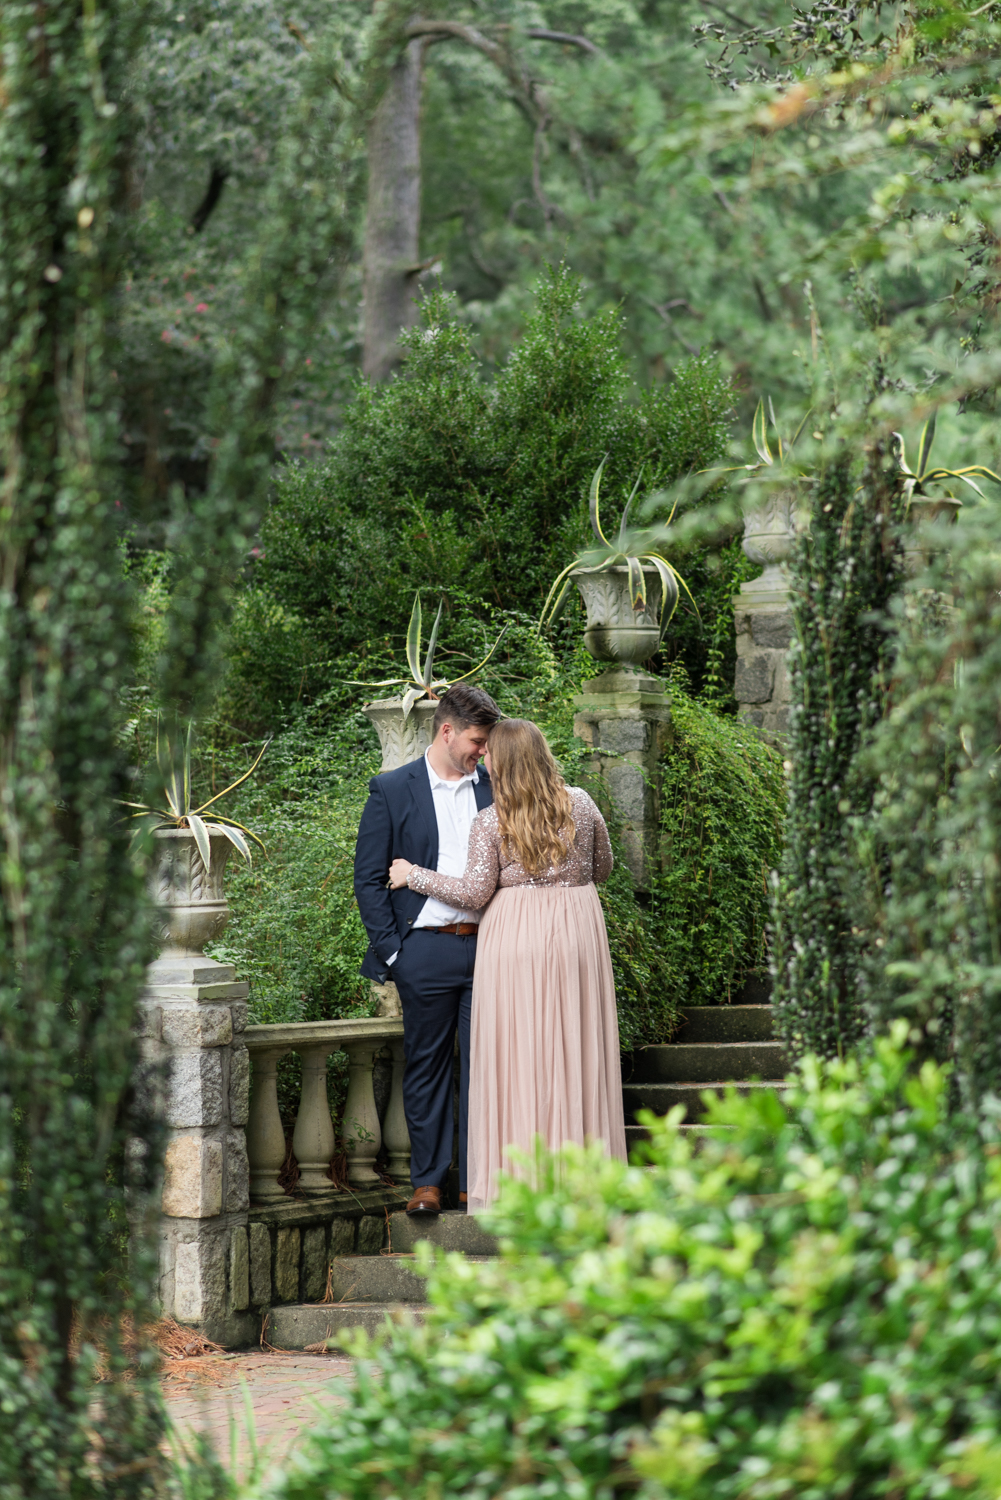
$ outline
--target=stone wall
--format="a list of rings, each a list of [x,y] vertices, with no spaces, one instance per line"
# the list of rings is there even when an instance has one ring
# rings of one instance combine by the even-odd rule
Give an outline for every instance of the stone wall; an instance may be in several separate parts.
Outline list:
[[[281,1203],[251,1206],[247,1229],[249,1257],[248,1305],[253,1309],[258,1330],[269,1307],[285,1303],[318,1302],[325,1298],[330,1262],[337,1257],[354,1254],[378,1254],[386,1246],[387,1215],[405,1206],[409,1193],[388,1188],[369,1192],[346,1192],[335,1205],[291,1199]]]

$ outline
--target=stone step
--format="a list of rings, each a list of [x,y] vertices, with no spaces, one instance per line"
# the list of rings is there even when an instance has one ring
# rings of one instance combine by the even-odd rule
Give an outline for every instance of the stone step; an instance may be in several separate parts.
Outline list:
[[[268,1316],[263,1341],[277,1349],[298,1350],[309,1349],[320,1352],[318,1347],[335,1338],[342,1331],[359,1327],[373,1334],[384,1327],[387,1317],[394,1322],[409,1321],[420,1323],[428,1309],[421,1303],[375,1302],[345,1302],[341,1303],[289,1304],[273,1308]]]
[[[634,1053],[631,1059],[632,1071],[623,1075],[628,1083],[741,1081],[756,1078],[780,1078],[787,1071],[787,1061],[782,1044],[774,1041],[680,1042],[646,1047]]]
[[[773,1010],[770,1004],[721,1004],[693,1007],[682,1011],[683,1021],[676,1035],[676,1042],[680,1044],[767,1041],[773,1038]]]
[[[727,1080],[708,1080],[703,1082],[646,1083],[627,1083],[623,1088],[626,1123],[635,1123],[636,1111],[649,1108],[655,1115],[662,1116],[679,1103],[686,1107],[685,1120],[697,1124],[703,1112],[701,1095],[708,1088],[714,1088],[720,1093],[727,1085]],[[782,1089],[785,1085],[781,1079],[760,1081],[740,1081],[734,1085],[740,1094],[747,1094],[757,1089],[770,1088]]]
[[[681,1133],[691,1141],[697,1142],[708,1137],[718,1137],[727,1135],[734,1127],[726,1126],[712,1126],[701,1124],[684,1123],[679,1127]],[[631,1157],[634,1148],[651,1138],[647,1127],[634,1124],[626,1124],[625,1128],[627,1151]]]
[[[332,1297],[335,1302],[424,1303],[426,1295],[425,1280],[415,1271],[415,1257],[411,1254],[384,1254],[376,1256],[353,1256],[337,1258],[331,1262],[330,1283]],[[472,1260],[486,1260],[487,1256],[468,1256]]]
[[[497,1253],[497,1242],[482,1229],[476,1216],[456,1211],[446,1210],[436,1218],[419,1216],[410,1219],[404,1212],[391,1213],[383,1248],[396,1252],[412,1251],[419,1241],[425,1240],[446,1251],[456,1251],[472,1256],[491,1256]]]

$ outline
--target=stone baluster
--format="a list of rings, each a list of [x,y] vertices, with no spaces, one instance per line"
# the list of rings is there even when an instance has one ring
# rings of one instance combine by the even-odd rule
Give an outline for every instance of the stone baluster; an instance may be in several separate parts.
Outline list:
[[[388,1153],[388,1174],[398,1186],[406,1186],[410,1181],[410,1167],[411,1147],[403,1100],[404,1046],[403,1038],[390,1041],[388,1048],[391,1054],[393,1066],[390,1096],[383,1129],[383,1137]]]
[[[262,1202],[280,1200],[285,1196],[278,1180],[286,1155],[285,1138],[277,1099],[277,1067],[279,1060],[290,1050],[287,1046],[273,1049],[253,1049],[253,1083],[247,1132],[247,1147],[250,1166],[250,1195],[252,1200]]]
[[[330,1042],[313,1046],[296,1048],[302,1063],[302,1088],[293,1139],[293,1151],[299,1167],[298,1190],[308,1197],[321,1197],[336,1191],[328,1172],[334,1151],[335,1135],[327,1098],[327,1064]]]
[[[381,1144],[381,1132],[374,1092],[373,1079],[375,1050],[372,1039],[342,1042],[342,1046],[349,1058],[349,1086],[344,1110],[343,1131],[347,1155],[349,1184],[359,1187],[374,1187],[382,1181],[374,1167]]]

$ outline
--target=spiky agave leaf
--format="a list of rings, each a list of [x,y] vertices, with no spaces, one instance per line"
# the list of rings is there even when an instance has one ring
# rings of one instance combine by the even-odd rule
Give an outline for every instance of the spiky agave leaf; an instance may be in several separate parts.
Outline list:
[[[625,561],[628,572],[628,583],[632,610],[637,613],[645,609],[646,605],[646,583],[644,570],[639,558],[634,556],[627,556]]]
[[[440,602],[429,642],[428,650],[422,676],[418,679],[427,691],[432,679],[432,667],[434,655],[443,608],[443,600]]]
[[[599,495],[602,473],[608,458],[607,453],[599,465],[592,479],[589,494],[589,513],[592,529],[598,540],[606,546],[611,546],[601,529],[599,511]]]
[[[937,409],[924,425],[920,436],[917,463],[917,472],[919,479],[925,475],[931,450],[934,440],[937,423]]]
[[[487,655],[479,664],[460,677],[455,679],[448,686],[464,681],[473,676],[483,668],[492,658],[509,628],[509,624],[505,624]],[[443,684],[432,684],[432,686],[447,686]]]
[[[426,696],[426,689],[422,686],[411,687],[402,697],[403,722],[405,723],[414,704],[420,699]]]
[[[212,826],[226,837],[237,851],[244,859],[248,865],[252,864],[251,851],[249,845],[238,828],[220,821]]]
[[[187,815],[187,822],[194,836],[195,842],[206,872],[208,872],[211,864],[211,848],[209,834],[204,822],[196,813],[190,812]]]
[[[764,399],[760,397],[752,423],[752,440],[762,462],[770,467],[774,462],[774,458],[769,446],[767,438],[767,422]]]
[[[195,810],[198,813],[202,813],[209,807],[244,783],[255,771],[271,742],[270,735],[264,743],[250,768],[234,782],[208,800]]]
[[[415,596],[414,604],[408,628],[406,642],[406,651],[408,663],[412,676],[412,681],[421,682],[420,662],[422,627],[422,616],[419,590]]]

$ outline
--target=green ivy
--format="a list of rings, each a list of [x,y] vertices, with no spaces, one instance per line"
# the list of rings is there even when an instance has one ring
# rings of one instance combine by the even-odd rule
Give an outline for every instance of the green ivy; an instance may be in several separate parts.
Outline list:
[[[741,720],[721,716],[713,707],[688,694],[683,672],[675,670],[670,686],[673,742],[663,758],[661,831],[663,870],[655,887],[654,916],[662,957],[671,977],[671,991],[682,1005],[712,1004],[732,1000],[749,971],[765,967],[770,875],[780,859],[787,792],[781,757]]]

